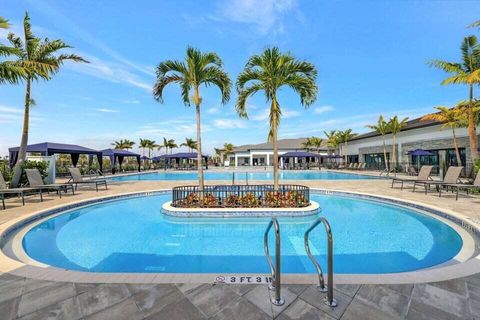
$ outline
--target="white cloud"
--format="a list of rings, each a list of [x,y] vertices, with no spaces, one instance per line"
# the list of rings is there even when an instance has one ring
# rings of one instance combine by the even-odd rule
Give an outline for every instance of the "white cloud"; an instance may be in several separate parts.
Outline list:
[[[0,112],[3,113],[10,113],[19,114],[23,114],[24,110],[22,109],[10,107],[2,105],[0,105]]]
[[[314,113],[317,114],[321,114],[333,111],[334,109],[334,107],[329,105],[325,105],[325,106],[316,107],[314,110]]]
[[[150,93],[152,89],[152,85],[151,84],[139,79],[137,75],[128,70],[124,65],[115,62],[103,60],[97,57],[86,54],[79,54],[91,63],[83,63],[67,64],[66,66],[74,71],[92,76],[115,83],[122,83],[131,85],[144,90]]]
[[[209,114],[218,114],[220,112],[219,108],[216,107],[212,107],[208,109],[207,112]]]
[[[256,31],[261,35],[265,35],[271,31],[282,33],[284,28],[283,23],[285,14],[294,9],[297,5],[297,0],[234,0],[221,2],[221,17],[224,19],[235,22],[253,26]]]
[[[134,99],[127,99],[123,100],[120,100],[121,103],[128,104],[140,104],[141,102],[140,100]]]
[[[94,110],[96,110],[96,111],[104,113],[116,113],[120,111],[118,110],[106,108],[99,108]]]
[[[271,109],[267,108],[263,110],[263,111],[249,118],[254,121],[264,121],[268,119],[270,114],[270,110]],[[286,119],[300,116],[301,114],[300,112],[295,110],[283,109],[282,112],[282,118]]]
[[[243,128],[246,128],[246,123],[244,120],[236,119],[217,119],[213,121],[213,125],[217,128],[222,129]]]

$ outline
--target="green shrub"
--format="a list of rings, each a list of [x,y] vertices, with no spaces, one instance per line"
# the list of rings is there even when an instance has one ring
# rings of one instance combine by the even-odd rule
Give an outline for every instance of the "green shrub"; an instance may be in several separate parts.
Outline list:
[[[42,178],[43,179],[44,179],[48,176],[48,172],[47,171],[49,166],[49,162],[45,161],[31,161],[27,160],[22,166],[21,186],[22,185],[26,185],[28,184],[28,180],[26,174],[24,170],[27,169],[38,169]]]

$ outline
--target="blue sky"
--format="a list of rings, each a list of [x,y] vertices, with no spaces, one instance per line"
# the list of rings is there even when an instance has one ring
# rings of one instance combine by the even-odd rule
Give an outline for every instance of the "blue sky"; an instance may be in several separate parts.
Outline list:
[[[465,27],[479,18],[480,1],[298,1],[294,0],[202,1],[106,1],[2,0],[0,15],[10,20],[13,32],[20,33],[23,15],[26,10],[30,13],[35,34],[53,39],[61,38],[74,47],[75,52],[90,60],[90,64],[67,64],[53,80],[34,84],[32,94],[38,105],[32,109],[30,143],[49,141],[80,144],[96,148],[107,148],[113,140],[148,138],[159,141],[164,137],[173,138],[179,143],[186,137],[195,137],[195,109],[183,106],[178,88],[166,88],[164,105],[152,99],[151,88],[155,80],[154,69],[157,64],[166,59],[183,59],[186,47],[192,45],[202,50],[215,51],[222,57],[226,70],[234,80],[250,55],[258,53],[267,46],[275,45],[315,64],[319,72],[318,83],[320,91],[316,103],[306,110],[300,105],[299,100],[288,88],[281,91],[280,100],[284,116],[280,128],[280,138],[322,135],[323,130],[352,128],[357,133],[366,131],[365,124],[374,123],[379,114],[407,116],[413,118],[428,112],[436,105],[450,105],[466,97],[467,91],[464,87],[444,87],[439,84],[445,76],[443,72],[428,67],[426,62],[433,58],[458,61],[460,42],[464,36],[480,32]],[[204,150],[209,152],[226,142],[237,144],[265,142],[268,133],[267,104],[261,94],[248,101],[250,121],[238,119],[234,109],[236,93],[227,105],[221,106],[219,92],[214,88],[202,89],[203,101],[202,119]],[[20,140],[24,94],[24,86],[2,85],[0,89],[0,155],[6,155],[8,147],[18,145]],[[0,31],[0,41],[5,42],[6,32]]]

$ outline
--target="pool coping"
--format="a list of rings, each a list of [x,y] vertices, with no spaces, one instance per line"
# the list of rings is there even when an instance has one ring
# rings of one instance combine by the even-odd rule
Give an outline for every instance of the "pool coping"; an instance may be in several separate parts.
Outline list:
[[[208,273],[199,274],[171,273],[101,273],[67,270],[45,265],[39,266],[27,264],[12,258],[0,249],[0,273],[7,273],[19,276],[41,280],[62,281],[85,283],[213,283],[215,278],[220,275],[225,276],[251,277],[256,276],[268,276],[268,274],[230,274]],[[422,283],[448,280],[468,276],[480,272],[480,256],[477,249],[476,256],[471,257],[466,261],[452,264],[452,260],[448,262],[429,268],[409,272],[376,274],[335,274],[335,284],[389,284]],[[2,248],[12,237],[17,232],[36,221],[53,216],[64,211],[104,201],[112,201],[120,198],[137,197],[159,194],[170,193],[169,189],[131,192],[76,201],[66,205],[58,205],[51,208],[30,213],[27,217],[13,219],[0,227],[0,244]],[[476,222],[459,213],[414,201],[400,199],[386,196],[380,196],[367,193],[315,188],[311,188],[312,191],[324,194],[338,194],[386,202],[419,210],[451,221],[473,236],[477,242],[473,245],[478,247],[478,237],[480,233],[480,226],[476,225]],[[318,278],[316,274],[282,274],[282,282],[289,284],[315,284]]]

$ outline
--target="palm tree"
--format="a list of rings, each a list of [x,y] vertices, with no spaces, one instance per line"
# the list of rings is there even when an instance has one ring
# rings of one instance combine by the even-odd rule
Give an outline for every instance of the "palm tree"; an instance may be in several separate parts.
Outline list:
[[[191,47],[187,47],[186,57],[184,62],[176,60],[168,60],[160,63],[156,69],[157,79],[153,89],[153,94],[156,100],[163,103],[163,91],[166,86],[171,83],[176,83],[180,85],[182,98],[185,105],[189,106],[194,103],[196,111],[197,143],[197,161],[199,188],[203,191],[204,183],[202,157],[201,130],[200,110],[202,99],[200,92],[200,86],[215,86],[219,88],[222,96],[222,104],[227,103],[230,97],[231,81],[227,73],[223,71],[223,64],[221,59],[216,53],[210,52],[203,52]],[[191,98],[190,94],[193,89]]]
[[[142,149],[143,153],[143,158],[145,155],[145,149],[147,149],[151,140],[145,139],[140,138],[139,148],[140,147]]]
[[[346,148],[344,150],[345,164],[348,164],[348,154],[347,156],[348,150],[347,152],[348,141],[352,139],[352,138],[356,136],[356,134],[352,133],[352,129],[346,129],[348,130],[340,131],[337,133],[339,142]]]
[[[312,146],[312,142],[311,138],[306,138],[306,140],[301,144],[303,149],[307,150],[308,152]]]
[[[223,150],[219,148],[214,148],[215,154],[215,160],[216,158],[215,162],[217,163],[218,162],[223,162],[222,156]]]
[[[229,156],[234,153],[234,145],[231,143],[224,143],[223,150],[224,157],[229,160]]]
[[[113,145],[115,149],[122,149],[127,150],[132,149],[135,142],[131,141],[127,139],[124,140],[122,139],[118,141],[116,141],[110,145]]]
[[[458,166],[462,166],[462,163],[457,141],[455,129],[456,128],[461,126],[462,121],[464,121],[461,116],[461,110],[458,108],[450,108],[442,106],[435,107],[438,111],[438,112],[430,114],[424,116],[419,120],[424,121],[433,121],[437,122],[442,123],[441,129],[442,128],[450,127],[452,131],[453,141],[454,146],[456,154],[457,162]]]
[[[184,143],[180,144],[180,146],[184,146],[188,148],[190,153],[194,150],[195,150],[197,149],[197,145],[196,141],[190,138],[186,138]]]
[[[388,125],[389,130],[392,134],[392,151],[393,165],[393,169],[396,170],[397,168],[397,150],[396,137],[399,132],[407,125],[408,117],[404,118],[401,120],[399,120],[398,116],[394,116],[389,120]]]
[[[237,79],[237,84],[238,97],[236,105],[237,112],[240,117],[248,118],[247,114],[246,105],[247,98],[260,91],[264,92],[267,102],[270,102],[270,129],[268,137],[273,144],[274,189],[278,190],[279,183],[278,174],[278,145],[277,141],[278,129],[281,117],[281,107],[277,98],[278,91],[281,87],[286,86],[294,90],[300,97],[301,104],[306,107],[312,104],[316,99],[318,88],[316,84],[317,71],[314,65],[306,61],[299,61],[289,53],[281,53],[277,47],[265,49],[262,54],[252,56],[245,65],[245,69],[241,72]]]
[[[311,139],[310,137],[312,147],[314,147],[316,149],[317,153],[320,153],[320,149],[322,145],[323,141],[323,139],[319,137],[312,136]]]
[[[178,145],[176,144],[174,139],[171,139],[167,140],[164,136],[163,141],[164,141],[163,144],[164,145],[158,146],[158,150],[159,150],[163,147],[165,147],[166,151],[167,154],[170,148],[170,154],[171,154],[174,148],[178,148]]]
[[[16,51],[15,55],[17,59],[13,64],[17,64],[25,69],[26,75],[25,79],[26,83],[25,106],[22,135],[18,157],[12,182],[13,187],[19,184],[22,171],[22,166],[26,157],[26,149],[28,142],[30,105],[32,100],[31,95],[31,85],[32,81],[42,79],[47,81],[51,79],[53,75],[59,71],[64,62],[68,60],[76,62],[89,62],[79,56],[74,54],[62,54],[54,55],[60,50],[71,47],[59,39],[55,40],[43,39],[35,37],[31,30],[30,19],[27,12],[24,19],[24,41],[19,37],[10,32],[8,39]]]
[[[16,62],[12,61],[2,61],[0,64],[0,85],[6,82],[12,84],[17,84],[18,82],[26,77],[26,70]],[[0,44],[0,57],[17,56],[21,53],[17,48],[7,46]],[[10,25],[7,20],[0,16],[0,29],[9,29]]]
[[[335,151],[338,145],[337,140],[337,131],[335,130],[331,130],[330,132],[326,132],[326,131],[323,132],[327,139],[327,145],[328,151],[327,151],[330,156],[331,154],[331,150]]]
[[[384,118],[381,114],[377,120],[377,124],[373,125],[367,125],[366,127],[377,132],[382,135],[383,144],[383,148],[385,167],[385,168],[388,174],[389,172],[389,165],[387,157],[386,138],[386,134],[389,133],[389,129],[388,122],[386,122]]]
[[[480,27],[480,20],[477,21],[469,25],[468,27],[472,28],[473,27]]]
[[[157,145],[155,140],[148,140],[148,144],[146,148],[149,150],[148,153],[148,157],[151,158],[151,153],[154,149],[159,147],[159,145]]]
[[[468,117],[468,127],[470,147],[472,158],[474,160],[479,158],[477,147],[475,117],[473,102],[474,96],[474,84],[480,84],[480,47],[477,40],[477,36],[471,36],[465,37],[461,45],[462,61],[458,63],[439,60],[434,60],[429,63],[435,67],[443,70],[448,73],[453,74],[441,82],[442,85],[457,84],[463,84],[469,86],[469,104],[466,106],[465,111]]]

